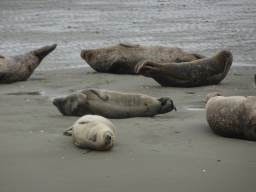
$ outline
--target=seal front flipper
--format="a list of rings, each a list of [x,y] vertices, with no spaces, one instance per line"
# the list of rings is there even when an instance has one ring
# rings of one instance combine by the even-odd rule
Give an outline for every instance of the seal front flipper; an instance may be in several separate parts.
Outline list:
[[[154,66],[157,64],[155,62],[148,60],[145,60],[141,61],[136,65],[134,70],[135,72],[135,73],[139,74],[143,74],[143,76],[150,77],[151,77],[154,70]]]
[[[113,61],[110,65],[109,70],[108,68],[107,72],[112,73],[122,74],[126,72],[128,69],[127,70],[128,65],[127,62],[127,58],[126,58],[123,56],[122,56],[118,58]]]
[[[102,99],[102,100],[107,101],[109,98],[104,91],[97,89],[88,89],[95,94]]]
[[[72,136],[72,134],[73,126],[70,127],[63,132],[63,134],[68,136]]]

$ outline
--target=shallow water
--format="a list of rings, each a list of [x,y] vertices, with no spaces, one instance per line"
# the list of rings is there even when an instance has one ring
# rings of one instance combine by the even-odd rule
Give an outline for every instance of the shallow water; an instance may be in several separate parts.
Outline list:
[[[178,47],[210,57],[223,49],[228,49],[232,52],[234,56],[235,66],[244,66],[245,61],[253,64],[256,60],[255,47],[256,36],[255,29],[255,18],[256,2],[253,0],[246,0],[242,2],[235,3],[231,0],[222,1],[186,0],[181,2],[177,0],[171,1],[137,1],[133,0],[125,1],[114,1],[98,0],[92,1],[72,0],[74,1],[65,0],[58,2],[50,0],[40,1],[33,1],[33,6],[29,0],[13,0],[12,2],[0,1],[0,54],[8,56],[22,54],[46,45],[57,43],[58,47],[49,55],[48,55],[36,70],[55,70],[69,68],[75,68],[88,66],[86,62],[80,58],[80,53],[83,48],[95,48],[117,44],[121,42]],[[55,5],[57,2],[59,5],[57,9]]]

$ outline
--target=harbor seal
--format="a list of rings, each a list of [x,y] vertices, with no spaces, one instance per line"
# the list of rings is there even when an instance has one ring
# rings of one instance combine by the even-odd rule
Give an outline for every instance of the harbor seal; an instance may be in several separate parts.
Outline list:
[[[231,96],[227,97],[221,96],[214,96],[207,101],[206,108],[206,119],[212,131],[216,134],[226,137],[244,139],[249,140],[256,141],[256,96]]]
[[[72,136],[75,144],[76,145],[81,148],[83,148],[97,150],[103,151],[104,150],[110,150],[114,146],[116,139],[116,130],[114,125],[107,119],[103,117],[96,115],[85,115],[77,120],[72,126],[65,130],[63,134]]]
[[[22,55],[10,56],[8,57],[0,56],[0,84],[7,84],[12,83],[18,81],[24,81],[28,79],[32,74],[33,72],[43,59],[47,55],[54,50],[57,45],[58,44],[54,44],[50,46],[46,46],[41,48]]]
[[[208,85],[215,85],[220,83],[226,76],[232,64],[233,58],[232,54],[227,50],[222,50],[212,57],[208,58],[200,59],[195,61],[180,63],[172,63],[166,64],[158,63],[150,61],[143,61],[137,64],[135,68],[135,72],[142,75],[146,77],[150,77],[157,81],[160,85],[168,87],[194,87]]]
[[[133,71],[136,64],[145,59],[154,61],[155,62],[169,63],[171,62],[175,63],[192,61],[198,59],[205,58],[204,56],[186,51],[180,48],[175,48],[159,46],[143,45],[134,44],[130,43],[119,43],[121,44],[94,49],[85,49],[81,51],[81,56],[95,71],[100,72],[110,73],[125,74],[137,74]]]
[[[63,115],[72,116],[81,116],[87,114],[91,114],[100,115],[107,118],[113,118],[117,119],[121,118],[142,117],[152,117],[158,114],[162,114],[167,113],[173,110],[177,110],[171,98],[169,97],[163,97],[158,99],[146,95],[134,93],[126,93],[110,91],[95,89],[88,89],[83,91],[69,95],[65,97],[55,98],[53,101],[53,103]]]

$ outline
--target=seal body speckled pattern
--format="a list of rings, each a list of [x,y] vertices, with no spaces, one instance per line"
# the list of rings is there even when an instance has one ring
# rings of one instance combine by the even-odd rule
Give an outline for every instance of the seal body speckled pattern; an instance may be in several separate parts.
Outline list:
[[[195,60],[200,59],[205,57],[199,54],[195,54],[184,50],[180,48],[175,48],[158,46],[142,45],[135,44],[129,43],[121,43],[121,44],[105,47],[94,49],[85,49],[81,51],[81,56],[92,68],[98,72],[103,72],[125,74],[135,74],[134,69],[137,63],[143,60],[150,60],[156,62],[168,63],[173,62],[173,63],[186,62]]]
[[[151,117],[160,114],[166,113],[171,111],[176,108],[171,98],[169,97],[163,97],[158,99],[146,95],[134,93],[126,93],[110,91],[95,89],[87,89],[79,93],[75,93],[67,96],[54,99],[53,103],[59,110],[63,115],[70,115],[79,116],[87,114],[93,114],[100,115],[107,118],[119,118],[142,117]]]
[[[142,76],[150,77],[157,81],[160,85],[170,87],[194,87],[208,85],[212,85],[219,84],[226,76],[232,64],[233,58],[232,54],[227,50],[222,50],[212,57],[208,58],[200,59],[195,61],[180,63],[172,63],[166,64],[158,63],[150,61],[143,61],[137,64],[135,68],[135,72],[144,75]]]
[[[23,55],[12,56],[8,57],[1,56],[0,59],[0,84],[5,84],[12,83],[18,81],[24,81],[28,79],[32,74],[33,72],[43,59],[44,57],[54,50],[57,45],[55,44],[54,44],[50,46],[46,46],[36,50],[30,52]]]
[[[209,125],[213,132],[221,136],[233,138],[247,139],[248,140],[256,141],[256,96],[232,96],[228,97],[220,96],[216,96],[210,99],[209,99],[206,105],[206,119]]]
[[[83,148],[97,150],[103,151],[104,150],[110,150],[114,146],[116,139],[116,130],[114,125],[107,119],[103,117],[96,115],[85,115],[77,120],[74,124],[74,125],[64,131],[65,136],[66,135],[72,135],[74,142],[78,147]]]

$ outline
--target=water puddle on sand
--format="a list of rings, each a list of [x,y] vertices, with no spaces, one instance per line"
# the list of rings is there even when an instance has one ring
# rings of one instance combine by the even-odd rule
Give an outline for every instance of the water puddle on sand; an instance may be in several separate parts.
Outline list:
[[[191,105],[185,106],[185,109],[191,111],[204,111],[205,109],[205,103],[203,102],[199,102],[195,103],[191,103]]]
[[[41,95],[44,93],[42,92],[16,92],[12,93],[4,93],[7,95]]]

